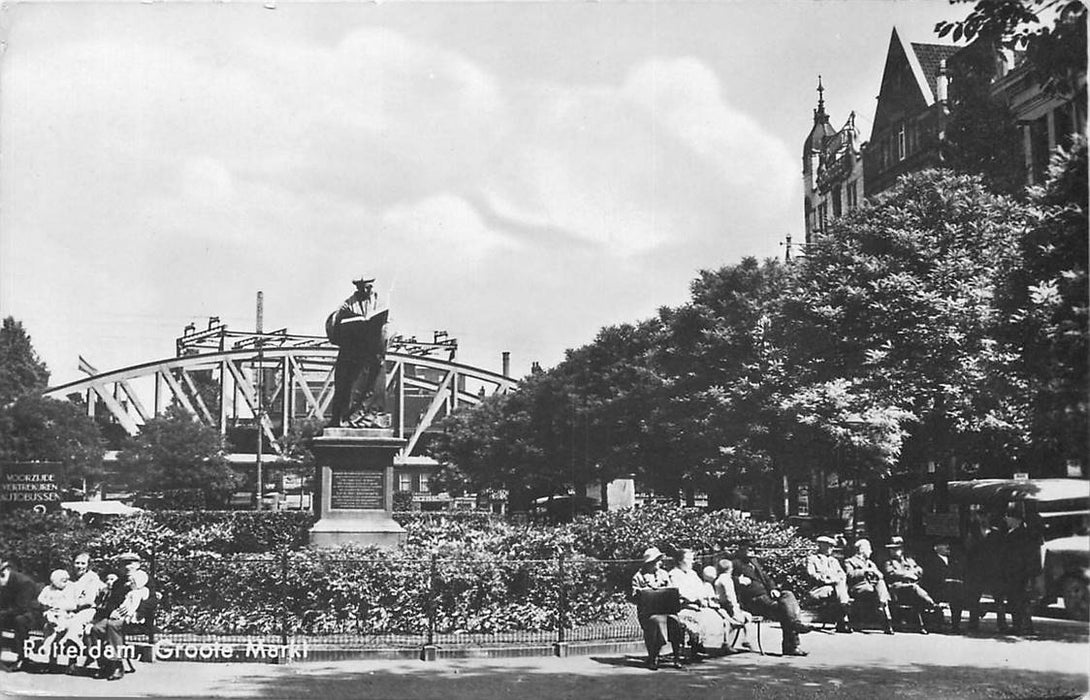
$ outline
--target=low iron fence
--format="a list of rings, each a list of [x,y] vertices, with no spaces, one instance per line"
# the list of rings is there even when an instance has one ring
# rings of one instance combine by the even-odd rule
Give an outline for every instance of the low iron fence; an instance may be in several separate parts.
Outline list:
[[[178,644],[239,643],[283,646],[305,642],[312,648],[361,649],[373,648],[526,646],[578,642],[640,639],[640,629],[633,606],[626,601],[628,583],[639,562],[560,556],[548,559],[458,558],[346,558],[306,551],[283,551],[275,554],[222,556],[202,553],[184,557],[153,557],[147,565],[158,600],[154,627],[156,638]]]

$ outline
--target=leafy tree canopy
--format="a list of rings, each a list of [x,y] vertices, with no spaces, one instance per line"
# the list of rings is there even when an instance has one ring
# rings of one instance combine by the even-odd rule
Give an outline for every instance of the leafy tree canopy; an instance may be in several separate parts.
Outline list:
[[[48,386],[49,374],[47,367],[39,358],[33,347],[30,336],[25,330],[22,323],[9,316],[4,319],[0,328],[0,407],[6,406],[22,396],[39,393]]]
[[[796,414],[798,424],[836,435],[848,415],[869,425],[864,429],[875,434],[871,454],[888,467],[897,462],[941,461],[955,456],[975,462],[1026,441],[1002,385],[1012,359],[1010,349],[996,342],[1000,319],[993,302],[996,290],[1017,263],[1019,237],[1030,219],[1026,207],[986,191],[979,178],[929,170],[906,177],[869,207],[847,216],[798,268],[796,280],[785,303],[783,337],[789,362],[788,373],[799,382],[784,406]],[[906,454],[896,444],[904,439]]]
[[[939,37],[951,36],[954,41],[982,38],[989,42],[995,41],[1010,49],[1024,51],[1037,79],[1045,89],[1055,93],[1073,94],[1077,87],[1077,77],[1080,72],[1085,76],[1087,57],[1087,23],[1086,6],[1083,0],[951,0],[951,4],[977,2],[965,20],[938,22],[934,28]],[[1050,26],[1047,21],[1054,18]]]
[[[162,415],[146,422],[138,434],[127,439],[118,457],[119,471],[134,488],[147,492],[190,491],[201,493],[209,505],[221,505],[241,480],[226,462],[224,441],[216,429],[200,423],[174,404]]]
[[[82,407],[74,403],[33,395],[26,395],[0,410],[0,461],[44,461],[61,463],[62,472],[60,478],[65,485],[75,486],[84,478],[94,484],[101,479],[104,443],[96,423],[87,415]]]

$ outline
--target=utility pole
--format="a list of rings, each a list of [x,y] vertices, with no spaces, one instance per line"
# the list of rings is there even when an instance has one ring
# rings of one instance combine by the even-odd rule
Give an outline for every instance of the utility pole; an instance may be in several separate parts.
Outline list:
[[[256,424],[257,430],[256,435],[257,439],[256,456],[256,477],[257,481],[256,494],[257,498],[256,509],[261,510],[263,506],[263,467],[262,463],[263,451],[263,318],[263,292],[258,290],[256,305],[256,321],[258,366],[255,383],[256,387]]]

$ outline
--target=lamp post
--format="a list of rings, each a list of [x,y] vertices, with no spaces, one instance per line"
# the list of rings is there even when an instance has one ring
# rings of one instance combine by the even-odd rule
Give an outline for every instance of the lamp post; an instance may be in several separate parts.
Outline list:
[[[256,455],[256,509],[261,511],[263,504],[263,466],[262,462],[263,452],[263,340],[262,336],[263,330],[263,292],[258,290],[256,307],[257,357],[258,369],[255,383],[256,389],[256,436],[257,440]]]

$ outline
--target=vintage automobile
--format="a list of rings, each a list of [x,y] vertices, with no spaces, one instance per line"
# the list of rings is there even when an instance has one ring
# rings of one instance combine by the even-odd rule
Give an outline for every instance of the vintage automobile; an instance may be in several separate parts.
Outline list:
[[[1020,509],[1028,526],[1040,533],[1044,544],[1041,549],[1042,572],[1035,586],[1039,606],[1046,606],[1061,598],[1068,615],[1082,620],[1088,618],[1088,584],[1090,580],[1090,480],[1057,478],[1016,480],[988,479],[927,484],[917,488],[910,493],[906,539],[916,551],[921,551],[938,541],[947,541],[955,548],[961,548],[968,540],[969,529],[1000,515],[1012,506]]]

